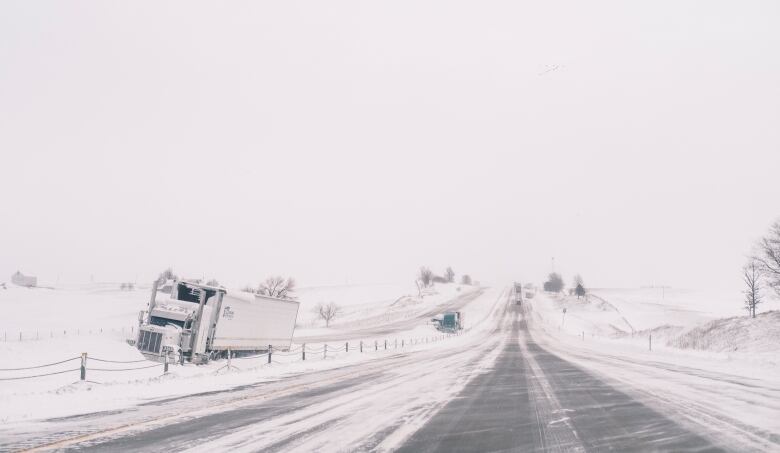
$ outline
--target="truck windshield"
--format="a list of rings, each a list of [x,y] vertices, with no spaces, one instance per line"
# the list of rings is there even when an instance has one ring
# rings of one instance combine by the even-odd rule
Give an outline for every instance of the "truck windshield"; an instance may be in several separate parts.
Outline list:
[[[207,300],[216,294],[216,291],[213,290],[195,287],[190,286],[184,283],[179,283],[177,286],[176,294],[176,299],[180,301],[184,301],[188,302],[199,303],[200,299],[200,295],[201,291],[205,291]]]
[[[169,324],[173,324],[182,328],[184,327],[184,321],[173,320],[154,316],[152,316],[150,322],[151,324],[164,327]]]

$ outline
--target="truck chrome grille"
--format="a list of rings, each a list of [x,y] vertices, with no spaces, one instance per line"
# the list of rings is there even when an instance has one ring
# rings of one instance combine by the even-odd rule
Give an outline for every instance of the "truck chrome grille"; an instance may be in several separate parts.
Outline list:
[[[138,349],[143,352],[147,352],[152,353],[159,354],[161,346],[162,340],[162,334],[160,333],[142,330],[139,335],[138,345]]]

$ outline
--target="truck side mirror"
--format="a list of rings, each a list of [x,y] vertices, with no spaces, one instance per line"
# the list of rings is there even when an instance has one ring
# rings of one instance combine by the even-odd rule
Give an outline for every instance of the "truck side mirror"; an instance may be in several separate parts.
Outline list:
[[[145,312],[142,309],[140,312],[139,310],[138,319],[139,323],[142,323],[144,319]]]

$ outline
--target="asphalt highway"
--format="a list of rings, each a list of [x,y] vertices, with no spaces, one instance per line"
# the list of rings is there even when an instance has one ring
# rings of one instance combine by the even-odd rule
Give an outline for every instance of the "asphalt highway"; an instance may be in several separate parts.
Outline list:
[[[664,451],[685,452],[722,451],[700,436],[686,430],[667,417],[643,405],[588,373],[539,347],[528,337],[525,322],[518,318],[512,329],[512,340],[507,344],[490,372],[474,378],[458,396],[445,406],[399,449],[403,452],[464,452],[487,451],[555,452],[562,451]]]
[[[25,450],[29,447],[61,451],[304,451],[494,452],[665,451],[684,452],[724,451],[709,440],[688,430],[669,416],[649,408],[595,376],[537,345],[530,337],[520,308],[504,303],[491,319],[495,327],[476,336],[469,347],[444,347],[390,354],[375,361],[293,376],[277,381],[184,398],[154,401],[125,411],[46,421],[31,428],[22,442],[0,443],[0,450]]]

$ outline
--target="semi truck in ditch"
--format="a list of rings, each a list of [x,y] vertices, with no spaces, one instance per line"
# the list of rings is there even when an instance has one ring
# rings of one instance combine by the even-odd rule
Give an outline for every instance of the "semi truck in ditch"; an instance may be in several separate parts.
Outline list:
[[[237,291],[231,292],[224,288],[187,281],[172,281],[169,293],[158,292],[159,282],[153,284],[148,309],[139,313],[139,328],[135,345],[145,357],[155,360],[173,360],[181,362],[205,363],[212,359],[232,353],[237,355],[272,350],[289,350],[291,343],[300,302]]]

